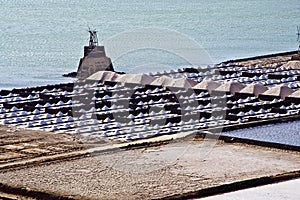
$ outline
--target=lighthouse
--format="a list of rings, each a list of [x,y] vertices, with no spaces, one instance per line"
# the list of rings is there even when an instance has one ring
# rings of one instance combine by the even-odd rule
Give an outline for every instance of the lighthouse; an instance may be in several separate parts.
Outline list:
[[[79,64],[77,72],[77,78],[80,79],[84,79],[95,73],[99,71],[114,71],[114,69],[110,58],[106,56],[105,50],[104,46],[98,45],[98,41],[97,32],[94,30],[89,30],[90,37],[89,38],[89,44],[88,46],[84,46],[84,57],[81,58]]]

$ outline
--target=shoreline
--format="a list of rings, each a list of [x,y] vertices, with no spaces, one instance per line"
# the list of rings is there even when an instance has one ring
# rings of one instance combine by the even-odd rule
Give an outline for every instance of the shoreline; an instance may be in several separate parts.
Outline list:
[[[248,61],[261,59],[268,58],[276,57],[281,56],[289,56],[298,54],[298,53],[297,49],[296,51],[287,51],[275,53],[270,54],[266,54],[254,56],[242,58],[226,60],[226,61],[220,63],[218,64],[225,63],[225,64],[232,63],[243,62]]]
[[[274,53],[270,54],[266,54],[254,56],[249,57],[241,58],[226,60],[222,62],[218,63],[215,63],[218,65],[223,63],[223,64],[247,62],[263,59],[265,59],[277,57],[284,57],[288,56],[288,57],[299,54],[298,53],[298,51],[286,51],[282,52]],[[77,74],[77,72],[71,72],[61,75],[64,77],[76,78]]]
[[[284,51],[282,52],[267,54],[260,55],[248,57],[234,59],[224,60],[223,62],[217,63],[216,63],[217,65],[222,63],[226,64],[233,63],[246,62],[253,61],[261,59],[266,59],[274,57],[283,56],[287,56],[296,55],[298,51]],[[77,72],[71,72],[63,74],[61,76],[66,78],[76,78]],[[25,88],[28,86],[3,86],[5,87],[1,88],[0,89],[5,89],[10,90],[16,88]],[[71,81],[66,80],[61,83],[68,83]],[[48,84],[47,85],[55,84],[59,84],[59,81],[58,83],[54,83]],[[30,87],[32,87],[39,86],[37,85],[33,86]],[[42,83],[41,85],[43,85]]]

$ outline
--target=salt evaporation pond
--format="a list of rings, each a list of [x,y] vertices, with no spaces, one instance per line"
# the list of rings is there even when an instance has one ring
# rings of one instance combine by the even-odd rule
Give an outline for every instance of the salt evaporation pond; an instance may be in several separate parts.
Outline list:
[[[300,193],[298,189],[300,186],[300,181],[298,178],[297,180],[293,180],[285,182],[269,185],[258,187],[242,190],[215,196],[204,198],[202,199],[205,200],[238,200],[236,199],[251,200],[253,199],[258,200],[262,200],[269,199],[276,200],[291,199],[295,199],[293,200],[299,199]]]
[[[223,132],[222,135],[226,136],[230,136],[239,138],[256,140],[261,141],[277,143],[296,146],[300,146],[300,120],[295,120],[297,121],[287,122],[276,124],[267,125],[256,127],[243,129],[232,131],[227,132]]]

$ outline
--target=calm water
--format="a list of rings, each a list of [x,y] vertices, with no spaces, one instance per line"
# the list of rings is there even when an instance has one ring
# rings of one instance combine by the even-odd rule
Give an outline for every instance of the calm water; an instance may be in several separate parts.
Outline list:
[[[191,0],[187,1],[181,0],[154,0],[150,1],[130,0],[119,1],[115,0],[79,0],[75,1],[59,0],[0,0],[0,60],[0,88],[8,88],[30,86],[70,80],[62,77],[62,74],[76,70],[79,59],[83,53],[83,46],[88,43],[87,25],[99,30],[100,39],[105,40],[118,33],[144,27],[151,27],[166,28],[178,31],[189,36],[201,44],[212,57],[213,62],[217,63],[224,60],[270,53],[293,50],[297,49],[296,36],[296,27],[300,22],[300,0],[267,0],[263,1],[255,0],[248,1],[242,0]],[[117,70],[128,71],[130,66],[125,64],[116,66]]]
[[[235,137],[262,141],[276,143],[285,144],[295,146],[300,146],[300,136],[299,132],[300,128],[300,122],[298,119],[297,121],[287,122],[276,124],[267,125],[251,128],[249,128],[237,130],[227,132],[223,132],[222,135],[231,136]]]

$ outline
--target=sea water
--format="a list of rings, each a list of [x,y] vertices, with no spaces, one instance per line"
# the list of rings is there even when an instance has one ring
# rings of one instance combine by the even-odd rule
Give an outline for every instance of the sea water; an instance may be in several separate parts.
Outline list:
[[[296,26],[300,24],[300,0],[294,0],[247,0],[153,0],[149,1],[137,0],[78,0],[74,1],[64,0],[0,0],[0,89],[30,86],[72,81],[61,76],[63,74],[77,70],[78,63],[83,54],[83,46],[88,44],[88,26],[98,31],[100,42],[124,31],[128,31],[140,28],[153,27],[174,30],[186,35],[202,45],[211,57],[214,64],[225,60],[271,53],[295,50],[298,46],[296,39]],[[120,71],[129,71],[138,58],[133,57],[130,63],[119,63],[114,67]],[[177,67],[176,63],[167,62]]]

